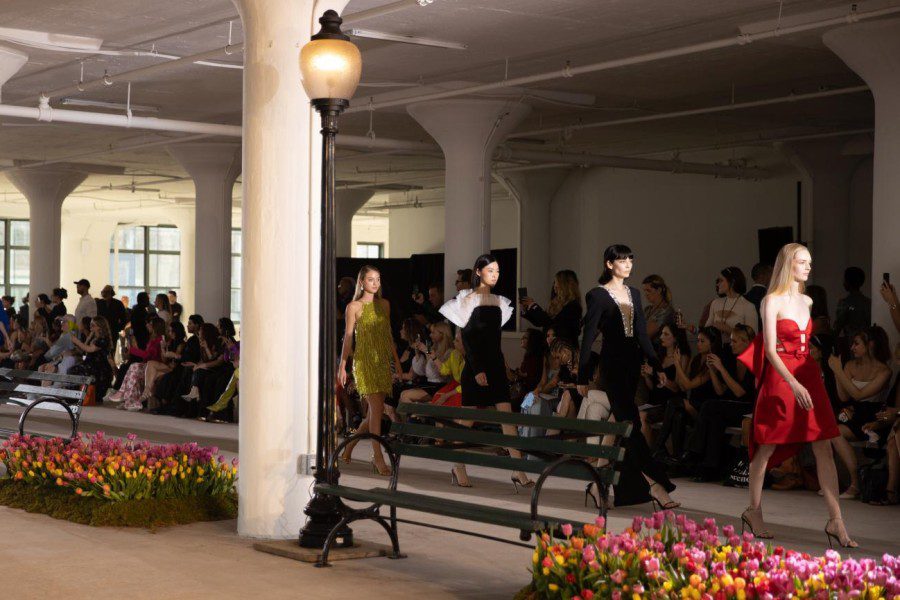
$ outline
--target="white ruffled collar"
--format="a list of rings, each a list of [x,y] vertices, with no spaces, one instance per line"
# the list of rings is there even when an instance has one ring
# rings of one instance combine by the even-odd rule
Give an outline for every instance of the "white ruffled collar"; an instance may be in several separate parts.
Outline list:
[[[495,294],[483,294],[477,293],[472,290],[461,290],[457,296],[444,304],[440,309],[440,313],[456,326],[461,328],[466,326],[475,308],[482,306],[498,306],[501,310],[501,325],[506,324],[513,314],[513,308],[509,299]]]

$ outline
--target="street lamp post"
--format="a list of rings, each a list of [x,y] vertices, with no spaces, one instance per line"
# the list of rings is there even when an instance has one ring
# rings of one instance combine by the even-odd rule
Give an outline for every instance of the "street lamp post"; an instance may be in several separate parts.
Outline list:
[[[337,483],[338,473],[329,481],[327,464],[335,448],[334,403],[336,357],[335,240],[335,180],[334,176],[335,144],[338,117],[347,108],[360,79],[361,69],[361,56],[359,50],[339,28],[343,21],[334,10],[327,10],[319,20],[321,28],[302,49],[299,57],[302,83],[314,107],[321,115],[323,144],[321,194],[321,235],[319,337],[319,384],[317,410],[318,419],[315,475],[316,483]],[[315,492],[304,511],[307,521],[299,536],[300,547],[322,548],[330,531],[341,520],[340,499]],[[353,531],[346,526],[338,535],[336,545],[346,547],[353,545]]]

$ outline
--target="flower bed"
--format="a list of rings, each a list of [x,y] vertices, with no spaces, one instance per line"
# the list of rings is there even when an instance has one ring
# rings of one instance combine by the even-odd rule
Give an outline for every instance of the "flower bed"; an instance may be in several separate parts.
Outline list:
[[[900,557],[884,555],[880,564],[871,559],[842,560],[838,553],[830,550],[820,557],[769,546],[755,540],[749,533],[739,537],[731,526],[722,527],[723,541],[714,520],[708,519],[701,525],[681,515],[665,512],[649,518],[635,517],[632,526],[619,535],[607,534],[602,517],[575,535],[570,524],[563,527],[564,540],[554,540],[547,533],[543,534],[533,554],[533,584],[518,596],[531,599],[560,598],[568,600],[666,598],[690,598],[699,600],[809,598],[827,598],[900,599]]]
[[[200,520],[232,518],[236,512],[234,489],[237,472],[236,461],[227,464],[216,448],[203,448],[194,443],[179,445],[153,445],[148,442],[136,442],[132,433],[127,440],[108,438],[100,431],[93,435],[82,435],[73,441],[14,435],[0,446],[0,461],[6,466],[7,474],[0,487],[0,503],[82,523],[115,525],[156,526]],[[73,503],[73,496],[81,500]]]

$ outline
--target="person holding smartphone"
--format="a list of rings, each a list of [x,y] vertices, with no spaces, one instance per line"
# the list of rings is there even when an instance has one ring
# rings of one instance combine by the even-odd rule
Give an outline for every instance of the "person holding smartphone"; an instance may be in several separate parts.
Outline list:
[[[582,313],[581,294],[577,275],[572,270],[561,270],[555,274],[550,302],[546,310],[537,305],[533,299],[527,295],[527,288],[519,288],[519,303],[522,308],[522,316],[534,325],[543,329],[546,335],[547,330],[552,328],[555,332],[557,338],[563,339],[573,345],[577,344],[581,326]]]
[[[890,283],[890,273],[884,273],[882,283],[880,289],[880,293],[883,299],[888,306],[891,318],[894,325],[898,332],[900,332],[900,311],[898,297],[895,287]]]

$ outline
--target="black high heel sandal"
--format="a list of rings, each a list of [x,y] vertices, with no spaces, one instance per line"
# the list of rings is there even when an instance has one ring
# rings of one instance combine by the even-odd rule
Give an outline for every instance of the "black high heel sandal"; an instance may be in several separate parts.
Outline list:
[[[515,493],[518,494],[518,490],[519,486],[525,488],[529,488],[535,486],[535,482],[531,480],[527,479],[523,481],[514,475],[511,476],[511,480],[514,485],[515,489]]]
[[[596,496],[593,491],[596,484],[593,482],[588,483],[585,489],[585,495],[584,506],[587,507],[589,497],[593,502],[595,508],[600,509],[600,504],[599,491]]]
[[[654,506],[660,511],[667,510],[673,510],[677,508],[681,507],[681,503],[670,499],[670,501],[663,504],[651,493],[651,501]],[[655,482],[650,485],[651,490],[654,486],[658,486],[664,489],[658,482]]]
[[[460,487],[469,488],[473,487],[471,483],[467,480],[465,484],[461,483],[461,482],[456,472],[456,466],[451,469],[451,485]]]
[[[828,530],[828,525],[833,522],[838,521],[844,522],[842,518],[834,518],[827,521],[824,530],[829,544],[829,548],[833,550],[833,540],[836,541],[839,546],[845,548],[858,548],[859,544],[848,536],[847,537],[846,542],[841,541],[839,535]]]
[[[759,532],[755,531],[754,527],[751,520],[751,515],[758,514],[761,522],[762,520],[762,513],[760,508],[754,509],[748,507],[741,515],[742,528],[741,532],[742,534],[748,529],[757,539],[773,539],[774,535],[767,530],[760,530]]]

